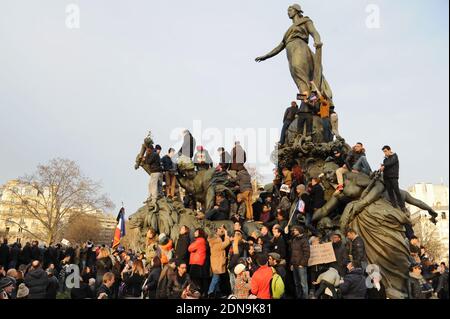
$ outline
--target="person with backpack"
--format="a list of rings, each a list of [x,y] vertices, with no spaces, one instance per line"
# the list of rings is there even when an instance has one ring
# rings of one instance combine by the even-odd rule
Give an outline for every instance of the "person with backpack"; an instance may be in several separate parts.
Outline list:
[[[256,260],[259,267],[253,275],[251,283],[251,293],[259,299],[271,299],[271,295],[270,290],[271,283],[274,273],[272,268],[268,266],[268,256],[263,253],[257,256]]]
[[[272,299],[282,299],[284,295],[285,291],[285,286],[284,284],[286,277],[285,261],[281,259],[280,255],[276,253],[269,253],[268,263],[272,270],[272,278],[270,284],[270,294]]]

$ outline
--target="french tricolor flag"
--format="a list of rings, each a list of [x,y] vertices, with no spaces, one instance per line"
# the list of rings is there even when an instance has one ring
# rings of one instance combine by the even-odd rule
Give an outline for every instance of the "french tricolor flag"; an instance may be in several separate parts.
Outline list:
[[[118,216],[117,217],[117,226],[115,230],[113,243],[112,248],[115,249],[119,246],[121,238],[125,236],[125,219],[124,214],[125,216],[125,211],[124,207],[122,207],[119,212]]]

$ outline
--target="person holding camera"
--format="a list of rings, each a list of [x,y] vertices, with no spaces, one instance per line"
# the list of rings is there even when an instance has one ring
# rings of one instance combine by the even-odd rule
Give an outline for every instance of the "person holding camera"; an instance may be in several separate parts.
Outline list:
[[[221,275],[226,273],[226,249],[230,244],[230,239],[227,232],[226,227],[223,225],[217,229],[215,234],[214,234],[208,238],[208,242],[210,247],[210,253],[211,269],[213,276],[209,287],[208,294],[208,298],[220,292],[220,279]]]

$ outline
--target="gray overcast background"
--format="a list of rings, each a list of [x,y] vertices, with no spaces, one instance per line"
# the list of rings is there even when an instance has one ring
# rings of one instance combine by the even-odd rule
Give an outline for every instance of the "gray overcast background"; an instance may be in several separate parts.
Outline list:
[[[147,195],[148,178],[143,170],[133,170],[135,156],[148,130],[152,129],[156,141],[165,147],[169,146],[171,130],[176,127],[191,127],[193,119],[201,119],[204,127],[280,128],[284,110],[295,95],[296,89],[290,76],[285,53],[260,64],[254,62],[255,57],[264,54],[276,46],[291,23],[287,16],[287,8],[293,0],[230,0],[226,1],[196,0],[149,1],[89,0],[70,1],[56,0],[0,0],[0,183],[34,171],[36,165],[57,157],[75,159],[88,176],[101,181],[117,207],[123,201],[129,214],[139,207]],[[342,135],[352,144],[358,141],[365,142],[370,163],[376,168],[382,160],[381,146],[388,143],[398,152],[401,162],[401,183],[404,187],[419,182],[448,183],[449,125],[449,77],[448,0],[399,0],[395,1],[333,0],[300,1],[306,14],[312,18],[324,41],[324,70],[334,92]],[[66,5],[76,3],[80,8],[80,29],[66,29]],[[380,7],[381,29],[366,28],[366,6],[372,3]]]

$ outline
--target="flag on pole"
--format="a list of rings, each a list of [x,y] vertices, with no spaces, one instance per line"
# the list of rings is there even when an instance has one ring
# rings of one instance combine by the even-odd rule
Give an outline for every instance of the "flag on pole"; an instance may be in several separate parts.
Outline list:
[[[124,207],[122,207],[119,212],[116,221],[117,219],[117,226],[115,230],[112,248],[115,249],[119,246],[121,238],[125,236],[125,219],[124,214],[125,216],[125,211]]]

